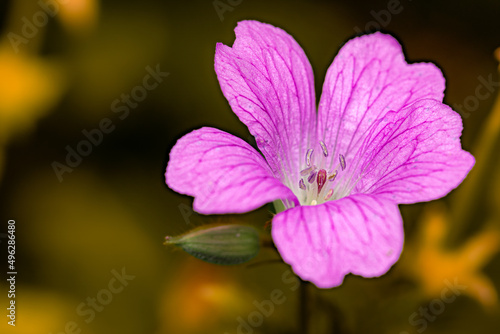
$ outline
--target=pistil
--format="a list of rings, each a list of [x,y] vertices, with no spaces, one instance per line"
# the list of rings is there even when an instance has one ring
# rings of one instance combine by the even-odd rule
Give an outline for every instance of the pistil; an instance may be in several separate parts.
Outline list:
[[[318,188],[318,193],[317,191],[318,196],[320,194],[323,187],[326,181],[327,177],[327,175],[326,170],[322,169],[318,172],[317,182]]]
[[[323,167],[328,163],[325,158],[329,157],[329,153],[327,147],[323,141],[319,141],[319,145],[321,149],[322,156],[314,158],[314,149],[312,148],[308,149],[305,156],[306,167],[300,171],[299,189],[304,192],[301,197],[301,203],[308,205],[313,205],[320,204],[338,197],[338,191],[336,192],[333,186],[339,172],[346,170],[346,163],[344,155],[339,154],[339,162],[336,168],[331,172],[327,172],[327,169]],[[326,195],[323,190],[326,184]],[[339,186],[338,181],[336,186]]]

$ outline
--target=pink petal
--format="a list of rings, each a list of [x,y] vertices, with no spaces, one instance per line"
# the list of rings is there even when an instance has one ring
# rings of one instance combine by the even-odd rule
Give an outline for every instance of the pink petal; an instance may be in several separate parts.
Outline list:
[[[462,128],[462,121],[459,115],[449,107],[435,100],[422,100],[398,112],[391,112],[374,126],[372,133],[367,138],[359,158],[361,162],[358,169],[363,176],[355,191],[369,193],[387,198],[397,203],[409,204],[418,202],[434,200],[444,196],[460,184],[474,165],[474,157],[469,153],[462,150],[460,140]]]
[[[273,174],[285,182],[285,174],[293,180],[298,180],[299,161],[303,161],[308,147],[313,140],[316,121],[314,81],[311,66],[304,52],[294,39],[284,31],[270,25],[254,21],[242,21],[235,30],[236,39],[232,47],[217,43],[215,59],[215,70],[223,93],[237,116],[245,124],[256,139],[259,148],[271,166]]]
[[[425,98],[431,98],[442,101],[445,87],[445,82],[441,72],[435,65],[428,63],[406,64],[400,44],[393,37],[380,33],[375,33],[350,40],[341,49],[328,70],[324,85],[319,107],[318,122],[318,138],[321,138],[332,152],[332,163],[336,162],[338,154],[343,154],[347,162],[352,161],[355,153],[373,122],[390,110],[398,111],[402,108],[418,100]]]
[[[346,274],[351,273],[367,277],[375,277],[386,273],[398,259],[403,247],[404,235],[402,221],[397,205],[389,201],[368,195],[358,194],[315,206],[301,206],[284,211],[275,216],[273,220],[272,231],[273,240],[285,262],[291,265],[295,273],[304,280],[308,280],[321,288],[331,288],[341,284]]]
[[[167,185],[172,189],[177,192],[195,197],[193,207],[195,211],[205,214],[241,213],[253,210],[267,203],[280,199],[296,202],[296,198],[291,191],[273,176],[266,162],[260,154],[246,142],[232,135],[217,129],[205,127],[194,131],[179,139],[171,151],[165,175]]]

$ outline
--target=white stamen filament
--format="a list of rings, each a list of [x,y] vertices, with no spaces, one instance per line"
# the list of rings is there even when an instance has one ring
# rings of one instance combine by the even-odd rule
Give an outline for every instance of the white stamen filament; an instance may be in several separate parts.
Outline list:
[[[331,188],[328,192],[324,198],[324,201],[327,201],[332,197],[334,190]]]
[[[339,179],[338,174],[346,169],[346,163],[344,155],[338,153],[338,162],[336,166],[332,166],[330,158],[326,159],[329,153],[327,147],[323,141],[319,141],[319,145],[323,154],[318,156],[314,157],[314,148],[309,148],[306,153],[305,158],[306,167],[299,171],[301,177],[298,182],[300,194],[297,194],[302,205],[314,205],[321,204],[330,200],[335,200],[346,196],[353,188],[351,188],[349,182],[345,183],[346,179],[350,179],[353,175],[343,174]]]

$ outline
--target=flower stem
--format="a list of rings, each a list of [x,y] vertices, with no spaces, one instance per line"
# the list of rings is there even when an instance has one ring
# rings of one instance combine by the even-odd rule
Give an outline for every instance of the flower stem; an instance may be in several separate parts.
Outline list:
[[[300,290],[299,303],[299,334],[309,334],[309,321],[310,315],[309,294],[308,287],[309,283],[302,280],[300,280],[300,285],[299,292]]]
[[[261,237],[261,246],[267,248],[274,249],[272,250],[278,251],[272,239],[273,238],[267,237]]]

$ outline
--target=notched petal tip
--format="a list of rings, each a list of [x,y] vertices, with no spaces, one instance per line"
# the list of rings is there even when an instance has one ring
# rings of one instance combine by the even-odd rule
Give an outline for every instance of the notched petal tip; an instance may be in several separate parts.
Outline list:
[[[467,152],[463,150],[460,140],[462,128],[462,121],[460,116],[448,106],[430,98],[416,102],[398,112],[391,112],[386,115],[385,121],[377,124],[371,136],[367,140],[368,144],[361,158],[366,173],[363,178],[364,185],[360,191],[380,196],[401,204],[409,204],[437,199],[446,195],[462,182],[474,164],[474,158]]]
[[[268,24],[255,21],[241,21],[235,29],[236,39],[231,47],[220,44],[216,45],[215,68],[222,92],[228,101],[233,111],[257,139],[257,145],[269,164],[274,175],[283,180],[283,173],[294,179],[302,166],[297,155],[307,150],[308,140],[313,137],[316,121],[314,81],[312,68],[303,50],[293,38],[283,30]]]
[[[442,101],[444,95],[445,81],[442,73],[435,65],[427,63],[411,63],[407,62],[400,43],[392,36],[381,33],[375,33],[360,36],[348,41],[340,50],[327,72],[319,105],[318,116],[318,137],[323,138],[327,147],[332,148],[334,152],[342,152],[350,161],[352,154],[356,153],[364,138],[375,121],[384,117],[389,110],[399,111],[417,101],[429,98]],[[339,129],[334,134],[327,129]]]

